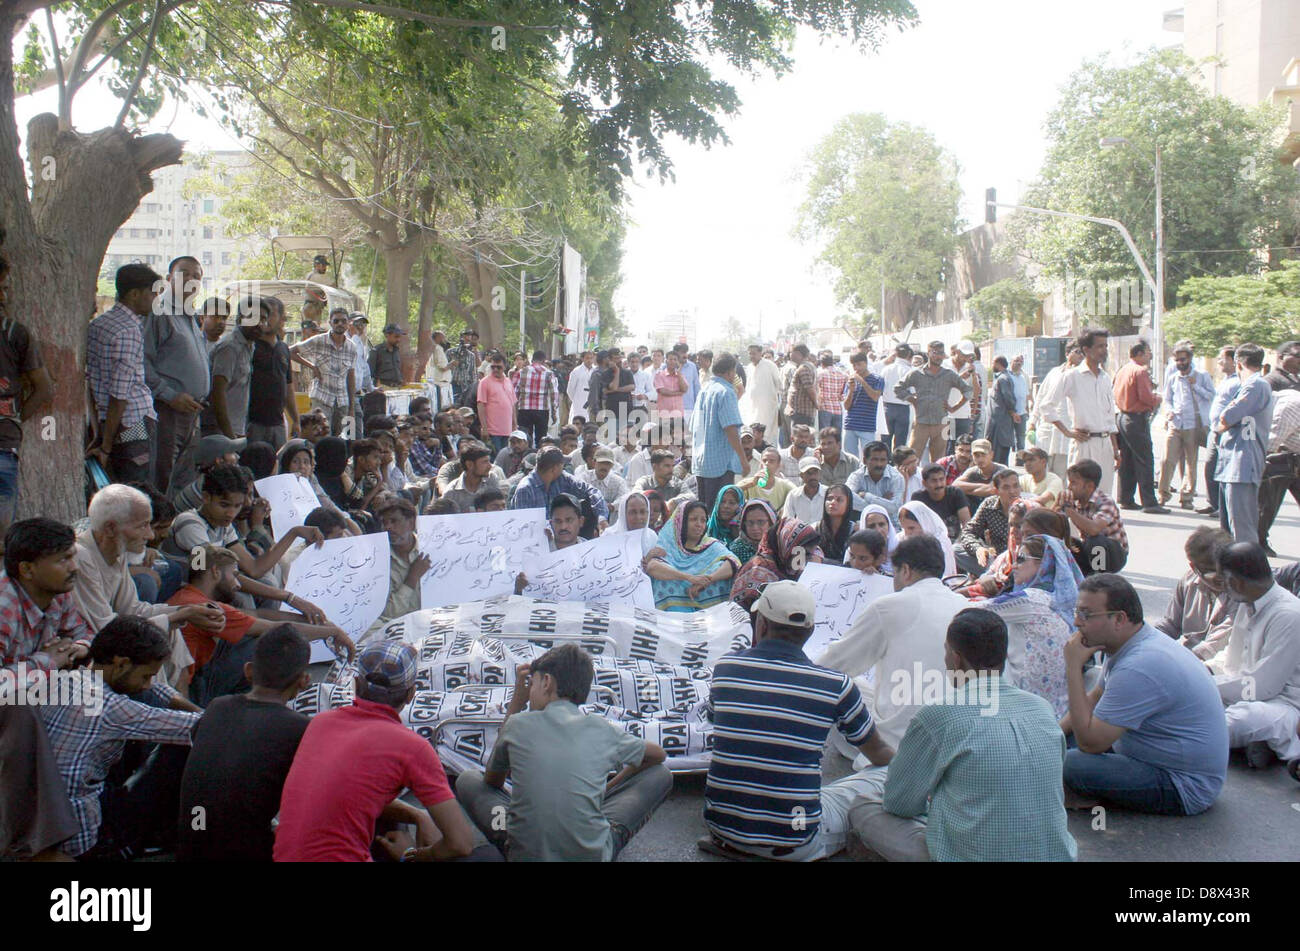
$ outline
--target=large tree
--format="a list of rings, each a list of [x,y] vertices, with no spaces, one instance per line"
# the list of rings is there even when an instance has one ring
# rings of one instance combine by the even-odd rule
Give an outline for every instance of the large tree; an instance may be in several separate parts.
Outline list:
[[[55,439],[34,444],[24,454],[21,514],[37,512],[70,521],[82,511],[81,475],[85,320],[93,301],[96,275],[109,240],[152,187],[151,172],[181,159],[182,143],[170,135],[139,135],[134,129],[163,103],[164,93],[183,94],[191,81],[211,81],[209,58],[229,36],[228,21],[257,16],[257,28],[237,39],[249,44],[249,60],[267,71],[283,60],[260,55],[279,38],[292,56],[311,58],[319,49],[292,47],[308,34],[328,46],[354,42],[353,26],[379,14],[407,25],[393,49],[381,51],[372,68],[387,71],[391,95],[403,103],[420,93],[419,63],[432,70],[426,89],[439,104],[456,107],[460,66],[475,62],[502,70],[500,89],[517,80],[552,96],[582,144],[579,154],[600,187],[613,194],[638,163],[666,175],[671,167],[662,144],[669,134],[708,144],[723,138],[721,122],[739,106],[735,90],[712,74],[706,59],[716,56],[745,71],[783,71],[791,65],[783,48],[797,26],[848,36],[866,49],[876,44],[887,27],[910,25],[916,14],[907,0],[737,0],[626,5],[622,0],[395,0],[380,5],[351,0],[252,0],[242,3],[207,0],[0,0],[0,84],[0,218],[8,228],[6,250],[14,264],[9,308],[29,323],[58,385],[53,412]],[[73,98],[97,74],[121,97],[122,108],[110,127],[87,133],[72,128]],[[26,177],[15,118],[15,59],[29,89],[51,84],[59,87],[59,113],[36,116],[28,125]],[[442,198],[475,207],[472,187],[422,194],[430,214]],[[53,34],[56,11],[64,29],[47,56],[40,54],[42,32],[29,30],[33,16]],[[533,82],[542,65],[559,74],[555,87]],[[505,32],[506,49],[495,50],[491,41]],[[426,189],[424,181],[403,179],[403,187]],[[407,162],[417,163],[425,153],[403,152]],[[422,123],[437,123],[437,113],[417,115]],[[470,99],[460,107],[472,115],[477,103]],[[14,37],[24,46],[15,58]]]
[[[843,118],[813,151],[808,164],[806,199],[799,211],[797,235],[820,245],[818,260],[834,272],[837,300],[861,313],[878,307],[882,287],[905,296],[907,320],[913,319],[927,302],[932,302],[943,285],[945,265],[954,250],[960,229],[958,169],[955,159],[925,129],[902,122],[891,122],[882,114],[854,114]]]
[[[1062,88],[1062,97],[1045,122],[1048,149],[1037,178],[1025,192],[1021,203],[1054,210],[1116,219],[1127,226],[1152,274],[1155,248],[1155,151],[1160,148],[1166,256],[1165,306],[1173,306],[1183,282],[1196,275],[1230,275],[1258,269],[1258,248],[1293,244],[1299,222],[1300,184],[1293,170],[1277,161],[1281,114],[1269,105],[1250,109],[1203,89],[1196,64],[1175,48],[1150,52],[1133,65],[1121,67],[1105,56],[1086,62]],[[1025,252],[1040,268],[1040,280],[1101,288],[1120,284],[1140,287],[1141,276],[1121,236],[1115,230],[1090,223],[1022,213],[1008,219],[1009,251]],[[1102,138],[1129,140],[1126,146],[1101,148]],[[1106,300],[1105,292],[1095,292],[1094,300]]]
[[[1180,305],[1166,315],[1165,331],[1170,339],[1189,339],[1203,352],[1213,352],[1225,345],[1253,342],[1265,347],[1274,347],[1300,335],[1300,260],[1286,260],[1280,266],[1258,275],[1206,276],[1189,278],[1182,284]]]

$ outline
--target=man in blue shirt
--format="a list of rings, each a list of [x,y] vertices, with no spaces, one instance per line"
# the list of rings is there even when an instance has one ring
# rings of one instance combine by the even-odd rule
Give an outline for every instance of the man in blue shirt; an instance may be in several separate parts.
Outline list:
[[[754,647],[726,656],[715,666],[707,705],[714,723],[714,749],[707,780],[704,818],[712,836],[699,842],[702,850],[731,857],[757,856],[785,861],[812,861],[835,854],[847,844],[849,806],[875,779],[862,779],[869,769],[822,787],[821,758],[830,729],[834,726],[876,766],[889,763],[894,750],[881,738],[856,686],[846,674],[814,665],[802,650],[815,624],[815,602],[810,590],[791,580],[769,583],[751,609],[755,616]]]
[[[863,466],[850,474],[845,484],[854,497],[854,509],[861,511],[872,504],[883,506],[897,527],[899,508],[908,500],[905,493],[906,481],[900,472],[888,463],[889,450],[883,441],[877,440],[866,445],[863,450]]]
[[[1180,492],[1180,507],[1191,511],[1196,490],[1198,454],[1207,437],[1211,403],[1215,395],[1215,388],[1210,375],[1193,367],[1191,345],[1176,346],[1173,357],[1174,371],[1167,373],[1160,390],[1168,432],[1158,488],[1159,503],[1164,506],[1171,497],[1170,482],[1175,471],[1181,467],[1185,473]]]
[[[689,422],[698,395],[700,391],[699,372],[697,365],[689,359],[689,348],[687,344],[679,343],[672,348],[678,353],[681,364],[680,374],[688,385],[688,390],[683,396],[683,409],[686,418]]]
[[[601,493],[593,486],[577,479],[564,471],[565,457],[562,451],[556,448],[547,448],[538,455],[536,468],[519,483],[510,502],[510,509],[543,508],[549,510],[551,502],[560,494],[566,493],[589,501],[597,515],[599,528],[602,532],[607,525],[609,514],[608,507]]]
[[[1169,815],[1195,815],[1211,807],[1226,780],[1228,733],[1218,688],[1206,667],[1192,651],[1145,623],[1137,591],[1120,574],[1100,573],[1089,576],[1079,586],[1075,620],[1078,632],[1064,645],[1069,711],[1060,724],[1077,748],[1067,751],[1063,776],[1066,786],[1082,797],[1101,799],[1132,810]],[[1089,694],[1083,684],[1083,665],[1098,650],[1107,653],[1100,684]]]
[[[692,468],[697,480],[698,497],[711,512],[716,496],[723,486],[733,483],[736,475],[747,471],[743,461],[747,456],[743,449],[739,433],[742,422],[735,385],[736,357],[724,352],[714,363],[712,377],[702,390],[692,420],[693,454]]]
[[[1220,486],[1219,516],[1222,529],[1233,535],[1235,542],[1259,542],[1259,485],[1262,479],[1271,423],[1273,398],[1272,389],[1262,375],[1263,349],[1256,344],[1248,343],[1237,347],[1236,354],[1238,380],[1236,386],[1224,392],[1225,403],[1213,426],[1219,446],[1215,477]]]
[[[1213,431],[1218,416],[1226,404],[1226,394],[1230,388],[1234,390],[1237,382],[1235,354],[1235,347],[1229,346],[1221,349],[1218,358],[1218,365],[1225,378],[1217,384],[1216,393],[1211,403],[1208,425],[1210,429],[1206,442],[1207,453],[1204,465],[1204,476],[1206,487],[1207,505],[1196,509],[1198,514],[1218,516],[1220,499],[1219,485],[1215,478],[1218,454],[1218,434]]]
[[[1016,355],[1012,360],[1008,371],[1014,390],[1015,401],[1014,420],[1016,437],[1015,450],[1023,450],[1026,446],[1026,425],[1028,406],[1029,382],[1023,371],[1024,355]]]
[[[851,356],[852,373],[844,394],[845,415],[844,420],[844,452],[861,458],[864,446],[876,440],[878,402],[885,388],[884,379],[870,371],[867,355],[859,351]]]

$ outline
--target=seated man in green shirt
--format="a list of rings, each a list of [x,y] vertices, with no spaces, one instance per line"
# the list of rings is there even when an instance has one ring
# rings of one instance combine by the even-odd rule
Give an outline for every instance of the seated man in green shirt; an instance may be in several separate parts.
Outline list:
[[[612,861],[672,790],[672,775],[663,764],[667,756],[661,747],[625,732],[599,716],[583,714],[578,705],[585,703],[595,674],[591,657],[576,644],[563,644],[517,670],[515,687],[486,772],[468,771],[457,777],[455,795],[487,838],[512,861]],[[508,775],[513,786],[510,794],[503,790]]]
[[[1066,746],[1052,707],[1046,700],[1017,688],[1002,678],[1008,643],[1007,627],[999,615],[977,607],[958,612],[946,630],[945,663],[951,683],[945,685],[944,702],[923,706],[912,719],[890,765],[877,769],[880,790],[864,793],[850,810],[851,824],[866,846],[892,861],[1074,861],[1077,845],[1068,831],[1063,798],[1062,775]],[[895,682],[890,689],[909,686]]]

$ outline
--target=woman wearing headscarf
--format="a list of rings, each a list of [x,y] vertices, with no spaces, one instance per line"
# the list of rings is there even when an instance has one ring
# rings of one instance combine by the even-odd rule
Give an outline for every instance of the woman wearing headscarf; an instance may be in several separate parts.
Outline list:
[[[756,555],[763,538],[769,529],[776,524],[778,517],[775,511],[767,501],[760,499],[752,499],[743,506],[739,518],[739,531],[728,547],[737,557],[743,566]]]
[[[819,535],[815,528],[794,518],[782,517],[766,533],[755,556],[737,574],[731,588],[731,599],[748,610],[758,598],[764,584],[784,580],[797,580],[807,562],[822,562],[823,554],[819,544]]]
[[[892,555],[897,547],[899,540],[898,534],[887,510],[879,504],[869,504],[863,511],[859,523],[859,528],[875,530],[886,539],[886,561],[877,569],[886,574],[892,574]],[[847,562],[847,553],[844,560]]]
[[[745,500],[744,492],[732,483],[723,487],[717,495],[706,529],[708,535],[727,545],[737,537],[739,529],[737,518]]]
[[[643,555],[647,554],[654,546],[657,540],[657,534],[649,529],[650,504],[645,495],[639,492],[629,492],[620,497],[614,505],[615,518],[602,534],[608,535],[634,534],[640,537]]]
[[[903,537],[910,537],[923,534],[931,536],[939,543],[944,555],[944,577],[958,574],[953,546],[947,532],[946,525],[940,516],[921,501],[909,501],[901,506],[899,516]]]
[[[652,531],[657,533],[663,529],[667,523],[669,514],[667,504],[662,495],[656,490],[648,489],[641,491],[649,503],[650,511],[649,521],[647,527]]]
[[[731,580],[739,565],[735,556],[720,542],[707,534],[708,510],[702,502],[692,499],[679,505],[668,523],[659,533],[657,547],[663,553],[654,552],[647,562],[645,570],[652,579],[656,605],[660,611],[694,612],[724,601],[731,589]]]
[[[1019,548],[1024,539],[1041,534],[1048,534],[1069,543],[1069,524],[1063,515],[1040,506],[1035,500],[1022,498],[1011,505],[1008,522],[1008,549],[991,562],[986,571],[964,593],[973,598],[989,597],[1010,590],[1012,583],[1011,575]]]
[[[361,527],[334,502],[318,480],[315,471],[315,450],[309,441],[302,439],[295,439],[286,443],[281,452],[277,473],[298,475],[308,481],[321,507],[338,513],[343,516],[350,532],[354,534],[361,534]]]
[[[849,538],[856,527],[857,512],[853,510],[853,495],[843,483],[829,486],[824,496],[822,516],[817,526],[819,533],[820,544],[825,560],[834,563],[843,562],[847,557]]]
[[[1019,548],[1013,568],[1013,589],[980,604],[1002,617],[1008,629],[1008,647],[1004,676],[1012,685],[1042,697],[1052,705],[1058,717],[1064,716],[1069,707],[1063,647],[1073,632],[1073,618],[1082,574],[1062,539],[1043,534],[1025,538]]]

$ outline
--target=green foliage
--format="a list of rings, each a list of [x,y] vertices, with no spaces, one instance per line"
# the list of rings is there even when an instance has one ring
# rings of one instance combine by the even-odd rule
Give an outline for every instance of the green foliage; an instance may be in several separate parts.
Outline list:
[[[971,296],[967,302],[970,309],[977,319],[977,328],[987,337],[996,330],[995,321],[1013,321],[1017,324],[1028,324],[1036,319],[1041,303],[1040,296],[1018,278],[1007,278],[986,286]]]
[[[1252,342],[1265,347],[1273,347],[1300,334],[1300,260],[1287,260],[1277,269],[1267,271],[1260,275],[1238,275],[1227,277],[1190,277],[1182,286],[1183,303],[1165,315],[1165,336],[1169,339],[1190,339],[1201,352],[1212,352],[1225,345]]]
[[[955,159],[924,129],[905,123],[893,123],[880,114],[855,114],[844,118],[814,150],[809,163],[806,199],[800,209],[796,234],[804,240],[822,244],[818,259],[834,272],[837,300],[859,311],[877,308],[883,279],[885,288],[929,300],[942,288],[945,264],[954,251],[960,227],[958,169]]]
[[[1294,172],[1277,161],[1274,152],[1280,142],[1280,111],[1266,105],[1249,110],[1224,97],[1210,95],[1200,84],[1197,65],[1177,49],[1153,50],[1132,67],[1117,67],[1104,56],[1085,63],[1064,86],[1061,98],[1045,123],[1049,147],[1038,177],[1022,198],[1022,204],[1119,220],[1128,228],[1149,268],[1155,257],[1154,157],[1157,146],[1161,149],[1165,238],[1167,252],[1166,305],[1176,300],[1181,284],[1195,275],[1232,275],[1258,267],[1253,248],[1291,244],[1300,224],[1300,185]],[[1113,228],[1019,212],[1008,219],[1008,254],[1024,251],[1043,268],[1044,279],[1103,283],[1141,279],[1122,237]],[[1128,145],[1103,149],[1098,143],[1103,138],[1127,137]]]

